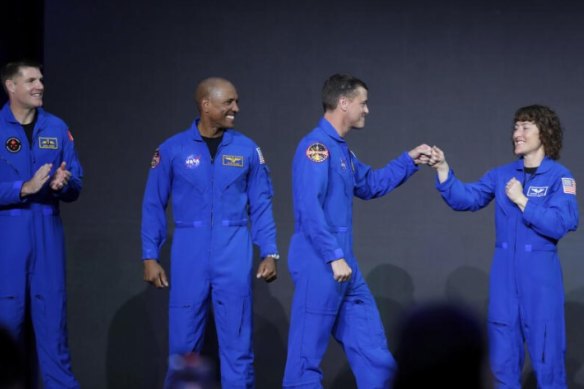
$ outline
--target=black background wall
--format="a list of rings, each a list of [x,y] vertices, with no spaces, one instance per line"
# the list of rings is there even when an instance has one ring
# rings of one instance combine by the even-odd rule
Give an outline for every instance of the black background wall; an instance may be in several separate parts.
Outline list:
[[[192,96],[197,81],[213,74],[231,79],[239,89],[241,110],[236,125],[260,144],[271,168],[276,192],[274,203],[281,252],[285,254],[293,227],[289,165],[299,138],[314,126],[321,114],[319,94],[323,79],[335,72],[350,72],[364,79],[370,86],[370,112],[365,130],[352,132],[347,140],[360,158],[375,167],[423,142],[440,145],[460,178],[476,180],[489,168],[513,160],[510,138],[512,114],[520,106],[539,102],[556,108],[566,129],[562,162],[570,168],[578,181],[584,182],[582,121],[584,42],[584,4],[541,1],[379,1],[223,1],[219,2],[134,0],[125,2],[56,0],[45,3],[44,49],[47,108],[69,122],[86,172],[85,192],[77,203],[63,207],[68,247],[69,328],[74,370],[84,388],[159,388],[166,362],[167,293],[147,287],[141,279],[140,246],[140,205],[151,153],[162,140],[189,125],[196,114]],[[355,250],[382,314],[391,347],[395,344],[395,325],[401,313],[412,305],[431,300],[463,301],[485,315],[489,266],[494,240],[492,207],[474,214],[454,213],[445,206],[434,189],[434,172],[425,168],[406,184],[383,199],[355,204]],[[293,288],[283,255],[278,282],[270,285],[255,283],[256,372],[259,389],[279,387],[285,360],[289,309]],[[584,336],[580,330],[584,319],[583,234],[580,230],[563,239],[560,250],[565,280],[568,341],[567,362],[570,388],[584,388]],[[348,365],[338,346],[331,344],[323,362],[326,388],[354,388]],[[536,387],[526,371],[526,387]],[[168,244],[162,262],[168,266]]]
[[[0,64],[19,59],[25,58],[37,61],[42,63],[43,57],[44,10],[44,0],[22,0],[20,1],[12,1],[2,4],[3,21],[0,25]],[[0,96],[0,103],[3,104],[7,101],[7,97],[3,92]]]

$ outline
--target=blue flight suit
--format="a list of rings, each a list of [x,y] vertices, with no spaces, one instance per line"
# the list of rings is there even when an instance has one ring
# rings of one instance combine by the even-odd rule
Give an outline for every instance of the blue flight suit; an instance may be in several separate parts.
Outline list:
[[[213,304],[220,351],[222,388],[254,388],[252,337],[252,240],[259,248],[261,257],[277,253],[275,224],[273,219],[271,199],[273,194],[268,168],[258,146],[250,139],[232,129],[226,130],[213,162],[207,146],[197,128],[198,118],[189,129],[170,138],[161,145],[152,162],[143,201],[142,228],[143,259],[157,259],[167,232],[165,210],[171,193],[175,228],[171,254],[169,321],[169,354],[182,354],[201,351],[207,315],[209,298]],[[251,222],[251,236],[248,226]]]
[[[370,389],[388,388],[395,369],[395,362],[388,348],[382,322],[374,299],[359,269],[352,247],[352,207],[353,195],[366,200],[382,196],[406,181],[418,168],[408,154],[404,153],[381,169],[375,170],[359,161],[349,148],[346,142],[326,119],[322,118],[316,128],[301,140],[293,161],[293,189],[295,224],[295,232],[291,240],[289,255],[289,269],[295,285],[288,345],[288,354],[284,380],[284,388],[322,388],[322,372],[319,366],[331,334],[342,344],[356,379],[359,388]],[[347,282],[340,283],[334,280],[330,262],[343,258],[353,271],[351,279]]]
[[[556,247],[559,240],[568,232],[576,230],[579,217],[573,176],[564,166],[546,157],[533,175],[524,174],[523,158],[487,172],[478,182],[465,184],[458,180],[451,170],[446,181],[441,184],[437,181],[437,188],[449,206],[457,211],[476,211],[488,205],[495,197],[496,244],[490,276],[490,296],[488,320],[491,366],[499,388],[520,388],[520,379],[524,356],[524,339],[527,345],[540,388],[567,388],[564,357],[566,346],[564,312],[564,294],[561,269]],[[529,199],[523,213],[507,196],[504,188],[508,181],[514,177],[523,183],[524,193]]]
[[[23,128],[14,117],[8,103],[0,111],[0,192],[0,234],[3,243],[0,252],[0,325],[6,326],[17,339],[21,339],[26,309],[30,309],[40,367],[45,388],[79,388],[78,384],[71,371],[70,356],[67,341],[66,318],[66,291],[64,234],[59,212],[59,201],[72,202],[79,196],[82,185],[82,169],[76,154],[73,141],[66,124],[60,119],[48,113],[41,108],[37,108],[37,119],[33,134],[33,146],[30,145]],[[62,190],[56,192],[50,189],[48,181],[37,194],[21,199],[20,192],[23,184],[32,178],[34,174],[43,164],[52,163],[51,176],[64,160],[73,176]]]

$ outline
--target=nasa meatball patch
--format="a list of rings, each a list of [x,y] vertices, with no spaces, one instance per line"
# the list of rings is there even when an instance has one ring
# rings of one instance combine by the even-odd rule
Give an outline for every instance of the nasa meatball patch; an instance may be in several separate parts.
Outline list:
[[[15,137],[11,137],[6,140],[5,145],[6,149],[10,152],[15,153],[20,151],[22,147],[22,143],[19,139]]]
[[[201,156],[199,155],[190,155],[186,158],[185,163],[185,167],[189,169],[194,169],[199,167],[201,162]]]
[[[329,156],[329,152],[325,145],[318,143],[313,143],[308,147],[306,151],[306,155],[310,161],[319,163],[325,161]]]
[[[158,147],[155,151],[150,164],[151,166],[151,168],[155,168],[159,165],[160,161],[160,155]]]

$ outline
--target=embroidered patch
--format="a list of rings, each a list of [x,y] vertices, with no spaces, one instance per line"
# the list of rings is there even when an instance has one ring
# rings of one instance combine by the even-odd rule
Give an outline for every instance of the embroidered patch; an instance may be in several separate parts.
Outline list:
[[[74,139],[70,131],[68,129],[67,133],[69,140],[73,142],[74,140]]]
[[[573,178],[569,178],[563,177],[562,180],[562,184],[564,193],[576,195],[576,183],[574,179]]]
[[[200,164],[201,160],[201,156],[199,155],[190,155],[186,158],[185,163],[185,167],[192,169],[197,168]]]
[[[313,143],[308,147],[306,151],[306,155],[311,161],[319,163],[325,161],[329,156],[329,152],[326,146],[320,143]]]
[[[528,188],[527,195],[529,197],[542,197],[547,195],[548,187],[537,187],[531,186]]]
[[[22,146],[22,145],[21,141],[17,138],[15,137],[11,137],[6,140],[5,145],[6,149],[11,152],[15,153],[21,150]]]
[[[340,161],[340,165],[342,169],[342,170],[346,170],[347,167],[344,159],[341,158]]]
[[[150,164],[151,168],[155,168],[159,165],[161,157],[160,159],[160,155],[158,147],[155,151]]]
[[[58,139],[53,137],[39,137],[39,148],[44,149],[54,149],[54,150],[58,149]]]
[[[243,156],[223,155],[222,158],[222,164],[226,166],[241,167],[243,167]]]
[[[265,164],[265,160],[261,150],[260,147],[257,147],[256,149],[258,156],[260,165],[261,164]]]

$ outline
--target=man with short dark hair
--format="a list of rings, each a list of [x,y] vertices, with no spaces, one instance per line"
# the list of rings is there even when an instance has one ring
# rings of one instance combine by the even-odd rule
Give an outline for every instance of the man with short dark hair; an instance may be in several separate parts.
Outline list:
[[[567,387],[565,368],[565,347],[564,293],[560,263],[557,253],[557,244],[563,236],[577,228],[579,219],[575,180],[569,170],[557,162],[562,145],[563,132],[557,114],[546,106],[534,105],[521,108],[515,113],[512,140],[517,160],[489,171],[477,182],[463,183],[455,176],[445,159],[443,151],[434,146],[430,163],[437,169],[437,188],[448,205],[456,211],[476,211],[485,207],[494,199],[496,203],[495,211],[496,233],[495,251],[490,276],[490,290],[488,327],[490,340],[490,357],[497,388],[520,388],[524,354],[524,343],[526,343],[540,388],[558,389]]]
[[[207,78],[198,85],[195,96],[200,116],[195,120],[190,128],[168,139],[155,151],[144,196],[142,219],[142,239],[144,270],[144,279],[159,288],[167,287],[169,283],[165,272],[158,262],[160,249],[165,240],[167,228],[165,210],[172,193],[175,231],[173,237],[169,317],[169,354],[186,354],[201,351],[209,305],[212,301],[219,344],[222,384],[223,388],[254,388],[254,378],[252,340],[252,242],[258,246],[262,258],[256,276],[270,282],[277,278],[276,260],[279,256],[276,244],[276,233],[271,201],[273,192],[268,169],[260,148],[250,139],[232,128],[239,109],[237,91],[231,82],[221,78]]]
[[[0,324],[6,326],[16,339],[21,339],[26,310],[30,309],[43,381],[45,388],[79,388],[71,370],[66,327],[66,294],[64,234],[59,212],[60,201],[69,202],[76,200],[82,188],[82,170],[74,148],[73,138],[65,122],[42,109],[44,89],[40,65],[34,62],[23,61],[10,63],[3,67],[1,74],[2,83],[9,100],[0,112],[0,235],[5,243],[0,253]]]
[[[427,163],[431,148],[427,145],[421,145],[401,155],[383,168],[375,170],[361,162],[349,148],[344,138],[351,129],[364,127],[368,109],[367,102],[368,88],[364,82],[350,75],[335,74],[325,82],[322,92],[324,115],[317,127],[300,141],[293,162],[293,184],[295,232],[291,240],[289,256],[289,269],[295,285],[288,344],[288,354],[284,379],[284,388],[322,388],[322,374],[320,363],[331,333],[344,349],[360,389],[388,388],[396,365],[388,348],[381,319],[373,297],[359,269],[352,247],[352,196],[367,200],[382,196],[399,186],[418,170],[418,164]]]

